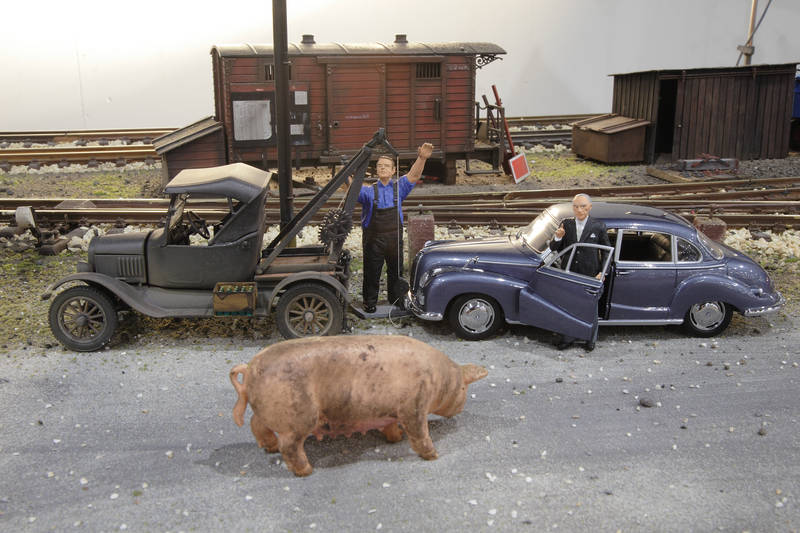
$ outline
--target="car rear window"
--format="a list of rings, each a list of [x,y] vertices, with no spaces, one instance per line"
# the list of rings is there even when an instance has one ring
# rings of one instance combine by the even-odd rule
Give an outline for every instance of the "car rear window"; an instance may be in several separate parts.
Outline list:
[[[619,256],[619,261],[644,262],[672,262],[672,254],[671,235],[665,233],[646,231],[637,231],[625,230],[622,235],[622,239]]]
[[[708,251],[713,258],[718,260],[724,258],[724,251],[722,247],[717,243],[702,232],[698,230],[697,233],[698,239]]]

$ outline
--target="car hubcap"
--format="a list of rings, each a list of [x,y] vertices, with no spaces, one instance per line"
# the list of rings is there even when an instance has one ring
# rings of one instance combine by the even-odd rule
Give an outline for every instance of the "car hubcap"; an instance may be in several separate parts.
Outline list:
[[[309,295],[301,295],[293,301],[289,308],[289,313],[288,320],[289,324],[298,336],[315,335],[321,335],[330,327],[331,319],[331,310],[325,301]]]
[[[76,340],[83,340],[90,339],[100,334],[103,329],[105,322],[105,316],[101,307],[95,301],[85,298],[76,298],[65,303],[62,309],[61,318],[61,327],[65,334]]]
[[[483,300],[477,299],[473,299],[466,302],[461,308],[459,314],[459,322],[464,329],[472,333],[482,333],[488,330],[494,320],[494,310],[491,304]]]
[[[691,308],[690,315],[690,320],[695,327],[702,330],[710,330],[718,326],[724,320],[725,314],[724,304],[717,302],[708,302],[701,304],[696,304]]]

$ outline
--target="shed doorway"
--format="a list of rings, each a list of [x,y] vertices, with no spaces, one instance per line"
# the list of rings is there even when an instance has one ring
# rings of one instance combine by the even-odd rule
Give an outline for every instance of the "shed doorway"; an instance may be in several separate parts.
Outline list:
[[[659,83],[659,98],[656,125],[655,151],[657,159],[659,154],[671,154],[673,150],[673,145],[675,130],[675,120],[678,80],[676,79],[662,79]]]

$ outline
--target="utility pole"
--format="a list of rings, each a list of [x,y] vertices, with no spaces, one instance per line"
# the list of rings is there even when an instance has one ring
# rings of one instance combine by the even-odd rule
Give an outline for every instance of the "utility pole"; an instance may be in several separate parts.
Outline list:
[[[753,38],[755,27],[755,19],[757,11],[757,0],[752,0],[751,11],[746,44],[737,46],[737,49],[741,52],[744,57],[744,65],[747,66],[751,64],[751,58],[754,53]]]
[[[290,136],[289,127],[289,69],[286,0],[273,0],[273,53],[275,85],[276,130],[278,159],[278,168],[280,203],[280,228],[286,227],[293,217],[293,197]]]

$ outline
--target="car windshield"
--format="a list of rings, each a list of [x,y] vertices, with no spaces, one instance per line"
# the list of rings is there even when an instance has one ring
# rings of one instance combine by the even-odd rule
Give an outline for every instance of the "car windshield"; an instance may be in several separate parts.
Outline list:
[[[169,220],[168,223],[168,229],[171,230],[175,228],[181,221],[186,201],[188,195],[184,194],[180,194],[175,196],[170,207],[171,214],[168,213]]]
[[[716,242],[703,233],[702,231],[698,230],[697,233],[699,241],[702,243],[709,252],[713,258],[719,260],[724,256],[724,251],[722,247]]]
[[[517,232],[516,237],[522,239],[526,246],[540,254],[547,249],[547,243],[550,239],[558,227],[563,216],[558,206],[551,206],[546,209],[529,224]]]

